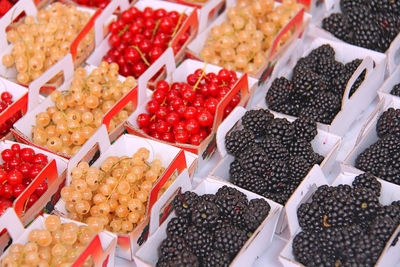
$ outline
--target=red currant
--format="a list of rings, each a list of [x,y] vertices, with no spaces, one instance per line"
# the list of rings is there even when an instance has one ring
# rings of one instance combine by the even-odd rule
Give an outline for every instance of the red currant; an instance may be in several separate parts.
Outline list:
[[[148,126],[150,122],[151,117],[149,117],[151,116],[145,113],[140,114],[137,118],[137,123],[139,127],[140,128],[144,128]]]
[[[14,156],[14,154],[11,149],[6,149],[4,150],[3,150],[1,154],[3,161],[7,162],[11,160]]]
[[[22,179],[22,174],[17,170],[13,170],[8,173],[8,175],[7,180],[8,184],[15,186],[15,185],[20,184],[22,183],[23,177]]]
[[[181,131],[176,132],[174,137],[175,137],[176,142],[181,143],[187,143],[189,139],[189,135],[185,130],[181,130]]]
[[[47,183],[45,182],[47,181],[42,181],[44,182],[41,182],[38,186],[35,191],[35,194],[40,197],[41,196],[47,191],[48,187]]]
[[[26,188],[26,186],[22,184],[18,184],[13,187],[13,191],[12,193],[14,198],[18,198]]]
[[[213,119],[214,121],[213,115],[208,111],[200,111],[198,115],[198,121],[200,125],[204,127],[209,126],[211,126],[213,123]]]
[[[22,160],[26,162],[33,162],[34,154],[35,154],[33,149],[31,148],[22,148],[19,155]]]

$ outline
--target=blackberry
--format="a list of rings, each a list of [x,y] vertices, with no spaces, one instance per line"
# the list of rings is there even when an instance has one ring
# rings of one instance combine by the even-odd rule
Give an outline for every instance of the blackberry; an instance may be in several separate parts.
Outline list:
[[[353,73],[354,72],[351,73],[344,71],[331,81],[330,91],[339,96],[342,98],[344,94],[347,84]]]
[[[354,218],[353,213],[354,206],[353,205],[353,200],[347,192],[336,190],[334,194],[332,194],[329,198],[325,198],[323,202],[319,203],[319,207],[322,217],[319,223],[324,227],[342,227],[350,225],[353,221]]]
[[[219,210],[216,204],[213,203],[205,200],[200,200],[197,204],[193,206],[192,216],[191,219],[193,224],[204,227],[209,228],[213,227],[217,222],[217,220],[219,217]]]
[[[267,201],[263,199],[251,199],[249,203],[248,208],[245,213],[244,216],[246,227],[249,231],[254,232],[265,219],[268,215],[270,211],[271,208]]]
[[[200,196],[202,200],[209,201],[207,202],[215,203],[216,197],[216,195],[214,194],[204,194]]]
[[[347,22],[349,26],[353,29],[361,25],[364,25],[374,20],[374,17],[367,6],[360,6],[360,7],[351,9],[352,12],[351,12],[346,15],[347,17]]]
[[[296,105],[297,104],[291,103],[286,103],[279,105],[272,108],[270,109],[284,114],[285,114],[293,116],[298,116],[301,109],[301,108]]]
[[[286,146],[291,143],[294,137],[295,131],[294,127],[287,119],[279,118],[274,118],[268,125],[266,131],[267,136],[270,137],[274,137],[280,140],[282,144]]]
[[[235,175],[233,174],[238,173],[244,170],[242,169],[244,168],[242,168],[238,159],[236,159],[230,163],[230,167],[229,172],[230,176]]]
[[[396,225],[400,224],[400,207],[392,204],[391,205],[381,206],[377,213],[377,216],[386,216],[390,217],[393,221],[395,225]]]
[[[226,219],[230,222],[240,227],[244,227],[244,213],[246,212],[248,205],[247,197],[244,194],[245,198],[244,200],[240,195],[236,194],[226,194],[222,195],[217,195],[216,203],[219,208],[221,216]]]
[[[323,215],[321,211],[320,210],[319,204],[313,201],[314,202],[309,203],[305,203],[301,204],[299,208],[297,210],[297,215],[299,223],[299,224],[303,230],[315,232],[319,232],[323,230],[323,227],[321,223],[323,219]]]
[[[186,243],[191,250],[196,256],[200,258],[206,256],[206,254],[212,251],[213,249],[213,237],[212,235],[206,228],[194,226],[189,226],[191,227],[188,227],[187,233],[184,237]]]
[[[303,57],[298,60],[293,70],[292,80],[296,79],[296,77],[301,76],[303,72],[307,69],[312,70],[314,70],[315,66],[316,66],[317,60],[314,58],[307,56],[308,57]]]
[[[393,220],[393,219],[388,216],[379,216],[375,218],[373,222],[370,226],[369,231],[370,235],[374,236],[386,243],[392,235],[394,231],[398,225]]]
[[[166,260],[170,260],[179,255],[183,250],[187,250],[188,246],[184,239],[178,236],[174,235],[173,235],[162,241],[162,242],[159,249],[160,249],[160,253],[161,257],[162,258]]]
[[[353,187],[356,188],[367,188],[371,190],[375,193],[375,195],[379,197],[380,195],[381,188],[381,184],[372,174],[368,173],[364,173],[357,176],[352,183]]]
[[[286,103],[289,99],[290,95],[293,91],[293,87],[292,82],[285,78],[286,77],[281,77],[274,80],[266,95],[265,99],[267,104],[270,109],[274,110],[281,105]]]
[[[217,198],[223,198],[229,196],[233,196],[237,198],[242,202],[248,203],[247,202],[247,197],[246,195],[235,188],[231,187],[225,185],[225,186],[222,187],[218,189],[217,193],[215,194]]]
[[[187,227],[189,224],[189,220],[183,217],[174,217],[168,222],[167,229],[167,236],[170,237],[175,235],[181,237],[183,237],[187,232]]]
[[[353,249],[355,256],[355,262],[357,262],[358,266],[374,266],[380,255],[385,245],[382,241],[375,237],[370,235],[362,235],[356,243],[352,244]]]
[[[254,136],[259,137],[265,135],[266,126],[269,122],[271,120],[275,117],[273,115],[270,111],[266,110],[260,109],[258,110],[253,110],[247,111],[243,117],[242,118],[242,123],[245,129],[247,129],[253,132]]]
[[[267,191],[263,194],[264,197],[282,205],[285,205],[288,200],[290,196],[290,195],[286,194],[288,193],[286,192],[275,193]]]
[[[274,160],[270,162],[269,171],[269,176],[267,179],[267,190],[271,192],[282,192],[287,184],[289,183],[289,170],[286,163],[282,161],[276,160]]]
[[[370,49],[375,50],[378,42],[380,38],[378,25],[377,27],[374,23],[371,23],[367,24],[362,24],[358,25],[355,29],[353,40],[355,45]]]
[[[320,111],[330,113],[336,115],[339,110],[340,112],[341,106],[341,101],[340,97],[333,93],[329,91],[322,91],[317,93],[315,97],[311,100],[310,104],[320,110]]]
[[[318,92],[323,91],[327,89],[327,85],[321,76],[311,70],[307,69],[304,69],[299,72],[297,76],[293,78],[293,81],[295,93],[302,97],[306,100],[312,97],[318,93]]]
[[[317,65],[315,69],[315,72],[320,75],[323,78],[327,85],[331,84],[331,80],[332,80],[341,74],[344,69],[345,68],[343,63],[339,62],[334,59],[326,58],[320,58]]]
[[[225,139],[225,146],[228,153],[233,155],[235,156],[239,156],[243,151],[249,147],[250,147],[255,144],[255,136],[250,130],[244,129],[240,130],[237,130],[233,131],[226,136]]]
[[[317,162],[315,162],[315,157],[313,149],[311,143],[306,141],[307,140],[300,139],[295,142],[294,143],[293,141],[289,147],[289,152],[291,156],[296,156],[304,159],[307,161],[309,165],[313,165]]]
[[[176,195],[171,204],[175,211],[177,215],[181,217],[190,218],[191,216],[193,206],[195,206],[199,200],[199,196],[195,193],[190,191],[186,191],[185,193]]]
[[[396,84],[392,89],[390,93],[391,94],[397,96],[399,96],[400,98],[400,83],[398,84]]]
[[[382,166],[378,174],[378,176],[387,181],[392,183],[400,185],[400,169],[399,169],[394,166]]]
[[[322,28],[334,35],[336,37],[343,40],[348,35],[349,29],[346,18],[343,14],[339,13],[333,13],[328,17],[323,19],[322,24]]]
[[[383,138],[385,135],[390,134],[395,134],[399,136],[400,136],[399,132],[398,132],[400,128],[400,109],[389,108],[389,109],[382,113],[377,122],[376,129],[378,136],[378,137]]]
[[[321,114],[321,112],[316,108],[312,106],[308,106],[303,108],[302,108],[299,114],[299,117],[308,117],[314,120],[319,121],[323,119],[325,114]]]
[[[353,190],[351,194],[354,206],[354,214],[356,219],[361,222],[371,220],[376,214],[377,213],[380,206],[378,197],[375,194],[372,190],[365,188],[357,188]]]
[[[162,258],[159,259],[156,266],[159,267],[182,267],[186,266],[197,267],[199,266],[199,262],[198,258],[190,251],[188,250],[184,250],[180,252],[174,257],[169,260],[166,260]]]
[[[353,74],[357,69],[358,67],[362,62],[362,60],[360,59],[356,59],[350,62],[345,65],[345,72],[348,73],[348,74],[349,80]],[[349,96],[351,97],[359,87],[364,80],[365,79],[366,71],[365,69],[357,78],[350,90]]]
[[[327,185],[323,185],[317,188],[317,189],[312,196],[312,201],[314,202],[321,203],[323,202],[325,198],[329,198],[335,193],[336,189],[333,187]]]
[[[268,170],[269,159],[267,155],[261,147],[255,146],[256,147],[251,147],[245,151],[243,153],[240,158],[240,163],[242,167],[242,168],[255,175],[257,175],[261,177],[265,177],[266,173],[267,168]]]
[[[311,169],[312,165],[310,164],[304,159],[300,157],[296,156],[291,156],[289,159],[288,163],[289,171],[292,177],[299,183],[301,182]]]
[[[357,8],[362,6],[366,4],[364,0],[359,1],[361,0],[356,1],[352,0],[340,0],[340,8],[342,12],[346,14],[347,13],[352,12],[353,7],[354,8]]]
[[[265,152],[268,156],[269,159],[273,160],[273,159],[285,161],[289,158],[289,153],[285,146],[283,146],[279,139],[272,137],[267,137],[265,138],[264,138],[260,145],[260,146]]]
[[[202,266],[207,267],[216,267],[214,266],[223,267],[228,267],[231,261],[229,255],[226,253],[222,252],[218,250],[213,250],[204,257],[202,261]]]
[[[335,57],[335,51],[332,46],[331,46],[328,44],[324,44],[317,48],[312,50],[308,56],[312,58],[317,60],[320,58],[327,58],[334,59]]]
[[[314,153],[314,163],[319,165],[322,164],[322,163],[324,160],[325,159],[324,156],[318,153]]]
[[[400,3],[399,1],[385,0],[371,0],[370,3],[370,8],[376,12],[382,11],[380,12],[383,12],[400,13]]]
[[[244,171],[233,174],[233,175],[229,176],[232,183],[240,187],[255,193],[259,194],[263,194],[267,189],[267,183],[265,179],[251,173]]]
[[[379,174],[381,170],[386,168],[386,166],[385,162],[389,161],[390,154],[388,149],[384,149],[379,146],[379,143],[375,143],[359,155],[356,160],[356,168],[357,168],[366,172],[369,172],[379,177],[383,178],[385,177],[379,176]]]
[[[216,231],[214,235],[214,248],[228,254],[232,257],[235,257],[236,255],[244,245],[248,238],[244,231],[234,226],[230,225],[225,225],[224,227]]]
[[[293,253],[296,260],[297,261],[307,266],[311,261],[312,260],[310,256],[315,254],[318,253],[319,249],[319,244],[317,239],[313,233],[306,231],[302,231],[294,237],[292,245]]]
[[[293,125],[295,129],[295,135],[296,139],[303,139],[309,142],[310,142],[314,139],[317,134],[317,125],[315,120],[309,117],[306,117],[302,116],[298,118],[293,122]]]
[[[317,253],[312,256],[312,261],[306,266],[311,267],[318,267],[322,266],[327,267],[336,267],[337,265],[336,261],[333,256],[331,256],[327,254],[323,254]]]

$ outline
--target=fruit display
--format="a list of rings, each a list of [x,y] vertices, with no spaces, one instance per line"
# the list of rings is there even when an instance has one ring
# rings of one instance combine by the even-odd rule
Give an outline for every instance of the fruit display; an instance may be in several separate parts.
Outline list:
[[[185,82],[176,82],[169,84],[166,80],[157,82],[156,89],[152,95],[152,99],[148,102],[146,107],[147,113],[140,114],[137,118],[137,124],[145,133],[157,139],[172,143],[176,143],[189,144],[197,146],[210,134],[214,123],[214,119],[218,105],[236,84],[238,80],[237,73],[222,68],[217,74],[212,72],[206,73],[203,69],[198,69],[188,75]],[[240,92],[232,98],[229,104],[224,110],[224,117],[226,117],[241,100]]]
[[[330,186],[326,185],[320,186],[314,193],[310,202],[301,204],[297,210],[297,216],[302,231],[296,234],[293,240],[292,249],[296,260],[306,266],[375,266],[376,263],[389,239],[400,223],[400,201],[395,201],[388,205],[380,204],[381,188],[381,183],[372,175],[368,173],[357,175],[351,185]]]
[[[8,253],[1,259],[1,265],[5,267],[18,266],[71,266],[83,252],[96,234],[89,226],[83,225],[78,225],[72,222],[66,223],[62,223],[59,217],[55,215],[49,215],[44,221],[45,229],[32,229],[29,233],[29,241],[24,244],[16,243],[11,245],[8,249]],[[82,266],[94,266],[93,258],[90,255]]]
[[[399,83],[395,85],[390,92],[390,94],[397,96],[399,96],[400,98],[400,83]]]
[[[142,11],[133,6],[127,10],[123,11],[120,17],[109,25],[109,30],[111,34],[107,40],[111,48],[102,59],[108,63],[115,62],[120,66],[119,73],[124,76],[133,76],[137,78],[146,71],[148,67],[162,55],[167,48],[171,46],[172,41],[184,23],[188,16],[183,12],[172,11],[168,12],[163,8],[155,9],[147,7]],[[191,32],[187,31],[180,38],[177,45],[173,47],[175,55],[188,40]]]
[[[274,118],[273,114],[267,110],[260,109],[247,111],[241,119],[242,129],[233,130],[225,137],[225,146],[228,153],[235,157],[234,161],[230,165],[229,172],[230,182],[238,186],[263,196],[276,202],[284,205],[314,165],[315,164],[320,164],[325,158],[314,151],[311,142],[317,134],[317,127],[315,121],[307,117],[300,117],[291,123],[286,119],[278,118]]]
[[[171,204],[177,216],[170,220],[166,229],[167,236],[162,242],[159,249],[157,266],[228,266],[238,253],[252,234],[267,217],[271,209],[267,201],[261,198],[249,200],[245,194],[232,187],[223,186],[214,194],[207,194],[199,195],[191,191],[187,191],[181,194],[176,195]]]
[[[10,149],[4,149],[1,153],[1,158],[3,162],[0,166],[0,215],[3,214],[6,209],[12,206],[13,201],[21,195],[25,190],[39,174],[48,163],[48,159],[47,156],[41,153],[37,153],[31,148],[22,148],[17,144],[13,144]],[[46,181],[43,181],[29,197],[26,203],[26,209],[28,209],[48,190],[48,185]]]
[[[370,146],[357,157],[355,165],[358,169],[369,172],[382,179],[400,185],[400,176],[399,159],[398,155],[400,150],[399,128],[400,124],[400,109],[389,108],[389,109],[382,113],[377,122],[376,127],[376,132],[379,138],[379,140]]]
[[[400,5],[399,1],[375,0],[362,1],[344,0],[340,0],[340,6],[341,12],[336,12],[323,19],[322,24],[322,28],[334,35],[336,37],[348,43],[377,51],[384,52],[387,50],[392,42],[400,32]]]
[[[321,123],[330,125],[342,107],[342,100],[345,96],[344,95],[347,84],[355,71],[361,63],[363,59],[355,59],[345,64],[335,60],[335,51],[328,43],[313,50],[305,57],[300,58],[293,69],[292,79],[281,77],[274,80],[266,94],[265,100],[269,108],[274,111],[294,116],[307,116],[312,118]],[[366,71],[364,70],[354,83],[349,92],[349,97],[351,97],[365,79]]]
[[[36,18],[32,16],[26,16],[23,20],[7,31],[7,41],[12,44],[12,49],[10,54],[3,55],[2,60],[2,64],[8,68],[14,68],[17,72],[16,80],[20,83],[27,84],[39,77],[44,71],[48,69],[70,52],[71,44],[80,32],[90,20],[92,16],[90,12],[78,10],[76,6],[71,5],[67,5],[57,2],[50,5],[45,9],[39,10]],[[77,51],[77,57],[82,56],[94,41],[94,33],[92,29],[82,40],[79,44]]]
[[[0,124],[0,138],[4,137],[4,136],[10,132],[10,130],[15,122],[22,117],[22,112],[17,112],[13,115],[7,120],[2,124]],[[10,92],[6,91],[5,91],[0,94],[0,114],[5,111],[8,107],[14,103],[13,96]]]
[[[88,224],[92,230],[98,232],[104,229],[115,233],[126,234],[132,232],[143,219],[145,215],[149,193],[160,176],[165,170],[160,159],[154,159],[153,162],[148,162],[150,151],[142,147],[135,152],[132,157],[125,156],[121,157],[115,156],[110,156],[103,162],[99,168],[93,166],[91,167],[85,162],[81,162],[71,172],[72,179],[69,185],[61,189],[61,197],[65,202],[65,207],[68,212],[68,217],[74,220],[80,221]]]
[[[106,62],[102,62],[99,68],[95,68],[88,74],[85,68],[77,68],[68,90],[61,91],[55,90],[50,96],[54,105],[47,108],[46,111],[40,112],[36,115],[36,122],[32,130],[32,139],[35,144],[46,147],[52,151],[68,155],[74,155],[102,123],[104,115],[127,93],[136,85],[136,80],[132,77],[128,77],[121,81],[118,74],[119,68],[116,63],[109,64]],[[108,129],[110,132],[127,119],[133,108],[130,102],[116,115],[111,120]]]
[[[256,74],[266,61],[273,43],[274,39],[279,32],[303,6],[295,2],[295,0],[284,0],[282,5],[276,5],[273,0],[258,0],[254,1],[246,0],[238,0],[235,6],[230,8],[227,13],[227,20],[221,24],[213,27],[200,54],[203,60],[210,63],[221,66],[227,69],[252,74]],[[283,45],[291,36],[292,32],[290,31],[283,35],[279,45]]]

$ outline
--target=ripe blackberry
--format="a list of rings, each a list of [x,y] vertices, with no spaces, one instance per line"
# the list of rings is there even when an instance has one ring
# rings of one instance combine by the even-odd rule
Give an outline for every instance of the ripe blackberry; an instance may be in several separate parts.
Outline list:
[[[314,107],[320,110],[320,111],[330,113],[336,115],[338,111],[340,111],[342,102],[339,96],[329,91],[322,91],[317,93],[315,97],[311,100],[310,104]]]
[[[399,13],[400,11],[400,5],[399,1],[385,0],[371,0],[369,4],[372,10],[376,12],[382,12],[386,13],[388,12],[395,13]]]
[[[328,44],[324,44],[317,48],[312,50],[309,55],[309,57],[316,59],[323,58],[327,58],[334,59],[335,57],[335,51],[332,46],[331,46]]]
[[[354,34],[353,39],[355,45],[370,49],[375,50],[377,46],[377,44],[380,38],[378,25],[377,27],[374,23],[371,23],[367,24],[361,24],[356,27],[355,30]]]
[[[238,159],[236,159],[230,163],[230,167],[229,172],[230,176],[235,175],[233,174],[238,173],[244,170],[242,169],[244,168],[242,168]]]
[[[374,266],[381,253],[381,252],[385,245],[382,241],[375,237],[370,235],[361,235],[357,243],[352,244],[352,249],[354,252],[355,258],[355,262],[357,262],[358,266]]]
[[[254,232],[265,219],[268,215],[270,211],[271,208],[267,201],[263,199],[251,199],[249,203],[248,208],[245,213],[244,216],[244,220],[246,225],[246,229],[249,231]]]
[[[383,216],[381,217],[387,216],[391,218],[394,222],[396,226],[397,225],[400,224],[400,207],[397,206],[393,204],[389,205],[388,205],[380,207],[377,213],[377,216]]]
[[[361,63],[363,61],[360,59],[356,59],[350,62],[345,65],[345,72],[348,74],[349,80],[353,74]],[[366,71],[365,69],[358,77],[352,86],[350,90],[349,96],[351,97],[359,87],[364,80],[365,79]]]
[[[201,226],[203,227],[210,228],[214,226],[217,222],[217,220],[219,217],[219,210],[217,205],[211,202],[204,200],[199,200],[193,207],[192,215],[191,219],[193,224],[199,227]]]
[[[387,181],[396,184],[400,184],[400,169],[394,166],[382,166],[378,174],[378,176]]]
[[[389,108],[389,109],[382,113],[377,122],[376,129],[378,136],[378,137],[383,138],[385,135],[390,134],[395,134],[399,136],[400,136],[399,132],[398,132],[400,128],[400,109]]]
[[[312,260],[310,256],[313,255],[319,251],[319,244],[317,239],[313,233],[311,232],[306,231],[302,231],[294,237],[292,247],[294,256],[295,256],[296,261],[297,261],[307,266],[311,261]]]
[[[322,227],[342,227],[347,226],[353,223],[354,218],[353,213],[354,206],[353,205],[353,200],[350,195],[342,191],[336,190],[334,194],[332,194],[329,198],[325,198],[323,202],[319,204],[319,208],[322,215],[322,220],[318,223],[320,223]]]
[[[266,173],[267,168],[268,170],[269,159],[267,155],[261,147],[255,146],[256,147],[251,147],[244,151],[240,157],[240,163],[243,169],[255,175],[257,175],[261,177],[265,177]]]
[[[336,78],[331,81],[331,85],[329,88],[330,91],[342,98],[344,97],[344,93],[349,80],[351,78],[352,74],[345,71],[343,71],[343,72],[336,77]]]
[[[241,201],[246,203],[247,205],[247,197],[246,195],[235,188],[231,187],[225,185],[225,186],[222,187],[218,189],[217,193],[215,194],[217,198],[224,198],[228,196],[233,196],[237,198]]]
[[[204,194],[200,196],[201,199],[212,203],[215,203],[216,197],[216,195],[214,194]]]
[[[214,248],[230,255],[233,259],[236,255],[244,245],[248,238],[244,231],[234,226],[230,225],[225,225],[224,227],[216,231],[214,235]]]
[[[282,192],[287,184],[289,183],[289,170],[287,165],[286,162],[281,161],[277,160],[274,160],[270,162],[268,170],[269,174],[269,175],[266,181],[267,181],[267,190],[271,192]]]
[[[349,33],[349,29],[346,18],[343,14],[339,13],[333,13],[328,17],[324,18],[322,22],[322,28],[329,32],[338,38],[343,40],[348,34]]]
[[[372,224],[370,226],[369,230],[369,234],[374,236],[386,243],[392,235],[394,231],[398,225],[393,220],[393,219],[388,216],[379,216],[374,219]]]
[[[255,193],[259,194],[263,194],[267,189],[267,183],[265,179],[251,173],[245,171],[241,171],[230,176],[230,179],[232,183],[240,187]]]
[[[295,134],[295,130],[293,125],[286,119],[280,118],[274,118],[268,125],[266,131],[267,136],[270,137],[274,137],[280,140],[282,144],[286,146],[291,143],[293,139]]]
[[[183,217],[190,219],[191,217],[192,209],[196,204],[199,200],[199,196],[195,193],[190,191],[187,191],[182,194],[180,194],[176,195],[171,204],[175,211],[178,216]]]
[[[321,76],[326,83],[327,85],[331,84],[331,81],[341,74],[344,69],[345,68],[343,63],[339,62],[334,59],[326,58],[320,58],[318,61],[315,71],[315,72]]]
[[[174,235],[163,240],[160,246],[160,257],[164,259],[165,260],[170,260],[177,256],[184,250],[185,250],[189,249],[187,244],[184,239],[178,236]]]
[[[285,161],[289,158],[289,153],[285,146],[283,146],[279,139],[272,137],[267,137],[263,139],[263,140],[260,144],[260,146],[265,152],[268,155],[269,159],[273,160],[273,159]]]
[[[298,116],[301,109],[302,108],[298,107],[295,103],[288,102],[290,103],[285,103],[277,106],[271,107],[270,108],[275,111],[278,112],[289,115],[294,116]]]
[[[174,257],[169,260],[167,260],[163,258],[159,258],[159,259],[156,266],[159,267],[168,267],[187,266],[196,267],[200,266],[198,258],[190,251],[188,250],[184,250],[182,251],[181,251]]]
[[[391,94],[397,96],[399,96],[400,98],[400,83],[398,84],[396,84],[392,89],[390,93]]]
[[[279,193],[275,193],[267,191],[265,191],[263,195],[264,197],[282,205],[285,205],[288,200],[289,199],[291,194],[290,195],[285,191]]]
[[[346,14],[353,11],[351,10],[354,8],[362,7],[360,6],[366,5],[365,1],[363,0],[359,1],[349,0],[340,0],[340,8],[342,12]]]
[[[288,101],[290,96],[293,91],[293,87],[292,82],[285,78],[285,77],[281,77],[274,80],[266,95],[265,99],[267,104],[270,109],[275,110],[275,109]]]
[[[322,163],[324,160],[325,159],[324,156],[318,153],[314,153],[314,163],[319,165],[322,164]]]
[[[352,183],[352,186],[355,188],[367,188],[372,190],[375,194],[375,195],[379,197],[380,195],[381,188],[381,184],[372,174],[368,173],[364,173],[357,176]]]
[[[319,204],[313,201],[314,202],[309,203],[305,203],[301,204],[299,208],[297,210],[297,215],[299,223],[302,229],[307,231],[318,232],[322,231],[324,227],[323,227],[321,223],[323,220],[323,215],[320,210],[319,205]]]
[[[186,243],[190,249],[196,256],[200,258],[206,256],[206,253],[207,254],[213,250],[213,237],[211,233],[205,228],[203,227],[191,226],[187,228],[187,233],[184,237]]]
[[[317,162],[315,162],[315,158],[314,151],[310,142],[306,142],[308,141],[302,139],[298,139],[296,142],[292,142],[289,147],[288,149],[291,156],[296,156],[305,159],[308,163],[309,165],[313,165]]]
[[[304,159],[300,157],[296,156],[291,156],[288,162],[289,172],[292,178],[293,177],[299,184],[311,169],[312,165],[310,164]]]
[[[366,172],[369,172],[379,177],[383,178],[385,177],[379,176],[379,174],[382,169],[386,168],[386,164],[385,161],[388,162],[389,160],[390,154],[388,149],[385,149],[379,146],[379,143],[375,143],[368,148],[357,157],[355,167]]]
[[[365,6],[359,6],[361,7],[351,9],[351,12],[346,15],[347,17],[347,21],[349,26],[353,29],[360,26],[360,25],[364,25],[369,23],[374,20],[374,17],[369,8]]]
[[[251,146],[255,144],[255,137],[251,130],[243,129],[241,130],[236,130],[229,133],[225,138],[225,146],[228,153],[234,155],[234,156],[238,156],[246,149]]]
[[[303,57],[298,60],[293,70],[292,80],[296,79],[296,77],[301,76],[303,72],[307,69],[312,70],[314,70],[316,65],[317,61],[316,59],[309,56],[305,57]]]
[[[351,192],[352,201],[354,205],[354,215],[357,220],[361,222],[365,221],[370,220],[376,215],[380,206],[378,198],[372,190],[365,188],[356,188]]]
[[[189,220],[183,217],[174,217],[168,222],[167,229],[167,236],[170,237],[175,235],[181,237],[183,237],[187,232],[187,227],[189,224],[190,223]]]
[[[309,117],[306,117],[302,116],[298,118],[293,122],[293,125],[295,129],[295,135],[296,139],[303,139],[309,142],[310,142],[314,139],[317,134],[317,125],[315,120]]]
[[[306,100],[309,99],[317,94],[318,92],[323,91],[327,89],[327,85],[321,76],[311,70],[307,69],[299,70],[299,71],[297,76],[293,78],[293,81],[295,93],[302,97]]]
[[[222,217],[227,219],[231,223],[237,226],[242,227],[244,226],[244,213],[246,212],[248,205],[247,197],[244,194],[245,198],[244,200],[241,195],[235,194],[226,194],[222,195],[217,195],[216,202]]]
[[[321,185],[323,186],[318,187],[316,191],[313,193],[312,197],[312,201],[314,202],[321,203],[323,202],[325,198],[330,198],[335,191],[336,191],[335,187],[330,186],[326,185]]]
[[[265,135],[266,126],[269,122],[271,120],[275,117],[273,115],[270,111],[262,109],[258,109],[260,110],[250,110],[245,113],[245,114],[242,118],[242,123],[245,129],[249,130],[253,133],[255,137],[259,137]]]
[[[216,267],[214,266],[223,267],[228,267],[231,261],[229,255],[226,253],[222,252],[218,250],[213,250],[205,256],[202,260],[202,266],[207,267]]]
[[[321,112],[316,108],[312,106],[308,106],[303,108],[302,108],[299,114],[299,117],[308,117],[317,121],[321,121],[324,117],[325,113],[321,114]]]

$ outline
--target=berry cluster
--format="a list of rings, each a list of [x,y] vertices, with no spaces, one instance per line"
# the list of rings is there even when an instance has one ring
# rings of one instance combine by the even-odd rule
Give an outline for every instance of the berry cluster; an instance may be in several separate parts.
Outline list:
[[[91,73],[87,74],[85,68],[77,68],[69,90],[61,91],[55,89],[50,96],[55,105],[48,107],[46,111],[36,114],[36,124],[32,130],[32,139],[35,144],[43,146],[55,152],[73,156],[81,147],[103,123],[103,117],[119,100],[135,86],[136,82],[133,77],[127,77],[122,83],[118,78],[118,65],[114,63],[101,62],[99,68],[93,69]],[[118,114],[114,116],[110,122],[108,130],[111,131],[128,118],[129,114],[133,111],[133,107],[131,103],[123,108]]]
[[[177,266],[228,266],[252,234],[265,219],[268,215],[270,211],[270,205],[263,199],[252,199],[249,202],[246,195],[234,188],[226,186],[222,186],[215,194],[205,194],[200,196],[193,192],[189,191],[177,195],[172,202],[172,204],[177,216],[170,220],[167,227],[167,238],[163,240],[159,248],[159,258],[156,267]]]
[[[7,31],[7,40],[14,45],[10,54],[5,54],[2,58],[2,64],[8,68],[15,67],[18,73],[16,78],[18,82],[26,84],[34,80],[70,52],[70,46],[80,32],[91,18],[91,13],[77,10],[76,6],[68,6],[58,2],[50,5],[48,8],[39,10],[36,18],[32,16],[26,16],[21,24],[15,28]],[[78,56],[81,56],[94,41],[94,30],[86,35],[80,43],[77,50]],[[53,80],[60,76],[56,76]]]
[[[400,109],[390,108],[381,115],[377,122],[376,129],[379,140],[368,148],[357,157],[356,162],[356,167],[360,169],[371,173],[378,177],[393,183],[400,185],[400,165],[399,167],[400,157]]]
[[[10,149],[6,149],[1,152],[1,157],[3,162],[0,166],[0,214],[3,214],[6,208],[11,206],[13,201],[26,189],[48,163],[48,159],[47,156],[41,153],[36,154],[32,148],[22,148],[22,150],[18,144],[13,144]],[[27,201],[26,208],[30,208],[46,191],[48,187],[47,182],[43,181],[37,188]]]
[[[291,81],[284,77],[281,77],[274,80],[266,95],[265,99],[269,108],[275,111],[294,116],[309,116],[321,123],[330,124],[341,109],[342,101],[344,94],[347,84],[349,80],[362,61],[359,58],[345,64],[335,60],[335,51],[330,45],[326,44],[312,50],[308,56],[299,59],[293,70]],[[355,82],[350,90],[350,98],[365,79],[366,71],[364,70]]]
[[[399,83],[394,86],[393,87],[390,93],[391,94],[397,96],[399,96],[400,98],[400,83]]]
[[[29,232],[29,241],[25,244],[14,243],[8,248],[7,253],[1,261],[1,265],[6,267],[11,266],[72,266],[88,245],[96,234],[87,226],[83,225],[79,226],[74,223],[61,223],[60,218],[54,215],[49,215],[44,222],[45,229],[34,229]],[[86,267],[90,267],[94,266],[93,258],[89,256],[82,266]]]
[[[187,18],[185,13],[180,14],[175,11],[168,12],[163,9],[152,10],[149,6],[142,11],[133,6],[122,13],[120,18],[116,21],[111,23],[109,27],[111,34],[108,40],[111,48],[103,58],[107,63],[116,62],[120,67],[120,74],[124,76],[133,76],[137,78],[156,60],[160,57],[167,48],[171,45],[171,41],[175,36]],[[172,48],[176,54],[190,37],[189,31],[181,36],[176,47]]]
[[[213,27],[201,53],[202,58],[206,61],[216,65],[222,66],[230,70],[234,70],[251,74],[256,74],[266,61],[269,50],[272,46],[275,37],[297,12],[300,10],[301,6],[295,0],[284,0],[282,4],[275,6],[274,0],[239,0],[234,7],[229,8],[227,15],[227,20],[220,25]],[[279,45],[283,45],[290,37],[292,33],[288,31],[282,38]]]
[[[210,134],[214,122],[214,118],[218,105],[221,101],[235,85],[238,79],[235,72],[223,69],[217,74],[211,72],[206,74],[203,70],[197,69],[195,72],[187,76],[187,82],[176,82],[169,85],[167,81],[161,81],[157,83],[156,88],[146,108],[148,113],[142,113],[137,118],[137,124],[143,131],[153,137],[167,142],[186,143],[197,146]],[[241,100],[240,94],[236,94],[232,99],[224,111],[225,118]]]
[[[292,247],[295,259],[306,266],[374,266],[386,244],[400,222],[400,201],[396,201],[389,205],[382,205],[379,200],[381,189],[381,184],[375,177],[367,172],[356,177],[351,185],[330,186],[326,185],[319,187],[313,195],[311,202],[301,204],[297,211],[298,218],[302,231],[294,237]]]
[[[391,43],[396,37],[400,31],[400,2],[396,0],[392,1],[388,0],[370,0],[368,1],[340,0],[341,13],[334,13],[323,20],[322,27],[338,38],[346,42],[359,46],[377,51],[384,52],[388,49]]]
[[[319,164],[323,161],[324,157],[314,152],[311,142],[317,134],[317,126],[314,120],[304,117],[300,117],[292,123],[285,119],[276,118],[267,110],[248,110],[241,120],[243,129],[231,131],[225,138],[225,144],[227,152],[236,157],[230,166],[230,181],[236,185],[271,199],[284,205],[307,174],[314,164]]]
[[[9,132],[13,125],[17,120],[21,118],[22,114],[21,112],[16,112],[13,116],[4,123],[0,125],[0,138],[5,136]],[[0,94],[0,113],[6,110],[13,102],[13,97],[11,93],[6,91]]]
[[[87,223],[93,231],[99,232],[105,229],[112,232],[126,234],[131,232],[143,219],[146,211],[146,207],[149,194],[152,188],[165,169],[162,165],[161,160],[156,159],[151,163],[147,162],[150,152],[144,148],[139,148],[137,152],[131,157],[123,156],[124,157],[111,156],[106,159],[99,168],[93,166],[89,167],[88,163],[84,162],[79,163],[78,166],[73,169],[71,174],[72,178],[70,185],[61,189],[61,198],[66,202],[65,207],[68,212],[68,217],[75,220]],[[169,185],[168,181],[161,190],[161,194]]]

